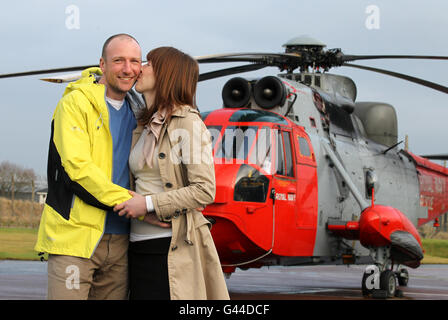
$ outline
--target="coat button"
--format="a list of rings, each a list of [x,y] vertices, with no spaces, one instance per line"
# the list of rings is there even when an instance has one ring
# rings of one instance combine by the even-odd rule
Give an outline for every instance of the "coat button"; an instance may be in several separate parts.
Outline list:
[[[164,185],[168,188],[172,188],[173,187],[172,183],[168,182]]]
[[[182,209],[182,214],[186,214],[187,213],[187,209],[185,208]]]
[[[176,210],[175,211],[175,212],[173,216],[173,218],[178,218],[180,214],[180,210],[178,209]]]
[[[175,245],[170,249],[173,251],[177,249],[177,245]]]
[[[162,153],[159,153],[158,157],[159,155],[159,159],[165,159],[166,156],[165,153],[161,152]]]
[[[186,239],[184,240],[186,244],[187,242],[188,245],[193,246],[193,242],[191,240]]]

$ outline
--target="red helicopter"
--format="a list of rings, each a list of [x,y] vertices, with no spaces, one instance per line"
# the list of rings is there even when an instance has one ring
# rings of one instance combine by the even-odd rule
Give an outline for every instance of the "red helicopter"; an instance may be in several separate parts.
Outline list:
[[[399,292],[398,285],[405,286],[410,278],[406,267],[417,268],[423,258],[422,242],[416,228],[431,221],[438,222],[438,217],[448,211],[448,169],[427,159],[448,160],[448,154],[420,156],[399,148],[396,111],[392,105],[381,102],[356,102],[357,89],[353,79],[326,72],[333,67],[345,66],[379,73],[409,81],[448,94],[448,87],[397,72],[347,63],[352,61],[374,59],[417,59],[448,60],[445,56],[391,55],[346,55],[339,49],[324,50],[325,43],[303,36],[292,39],[285,44],[286,53],[245,53],[223,54],[196,57],[198,63],[243,62],[247,64],[200,74],[201,81],[275,66],[286,73],[254,79],[235,77],[226,82],[222,90],[223,109],[202,113],[203,120],[209,129],[212,138],[217,188],[215,202],[205,208],[203,214],[214,224],[211,231],[219,254],[224,272],[230,274],[238,268],[246,269],[277,265],[287,266],[329,264],[369,264],[361,283],[363,295],[378,297],[392,297]],[[80,66],[0,75],[1,78],[81,70],[92,66]],[[76,80],[80,73],[46,79],[53,82],[64,82]]]
[[[198,63],[247,61],[252,64],[201,74],[201,80],[272,66],[276,66],[287,73],[255,79],[236,77],[229,80],[222,89],[223,109],[202,113],[203,119],[212,134],[217,188],[215,202],[205,208],[204,215],[214,224],[211,231],[225,272],[231,274],[238,267],[243,269],[274,265],[369,264],[375,267],[366,270],[362,280],[362,295],[392,297],[398,292],[397,285],[407,285],[409,274],[405,267],[417,268],[424,255],[417,227],[436,219],[448,211],[448,169],[427,159],[447,159],[448,155],[418,156],[408,151],[398,149],[396,112],[391,105],[379,102],[356,102],[356,85],[350,78],[326,73],[329,68],[337,66],[356,67],[397,77],[447,93],[448,88],[431,82],[390,71],[350,64],[346,61],[383,58],[448,59],[440,56],[347,56],[338,49],[323,51],[325,45],[313,39],[300,37],[285,43],[286,54],[241,53],[199,57]]]

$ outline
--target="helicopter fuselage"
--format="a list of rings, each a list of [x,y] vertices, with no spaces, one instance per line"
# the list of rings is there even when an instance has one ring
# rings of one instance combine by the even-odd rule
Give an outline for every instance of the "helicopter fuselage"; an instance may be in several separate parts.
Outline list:
[[[360,263],[364,264],[372,261],[371,249],[359,241],[359,223],[363,210],[373,205],[382,205],[399,209],[415,227],[431,220],[437,215],[445,212],[447,208],[447,172],[440,166],[431,163],[431,169],[423,168],[422,159],[404,150],[399,150],[394,135],[394,125],[387,125],[383,136],[379,137],[367,132],[363,122],[353,110],[357,107],[351,99],[356,96],[356,87],[352,88],[349,80],[347,88],[341,87],[329,93],[321,88],[281,76],[281,80],[287,90],[283,105],[272,108],[268,111],[258,106],[252,97],[245,108],[224,108],[204,114],[204,121],[212,132],[217,188],[215,203],[207,207],[204,214],[214,222],[212,233],[225,271],[232,272],[236,267],[245,268],[267,265],[280,265]],[[392,106],[381,106],[388,118]],[[427,204],[435,199],[439,208],[435,210]],[[436,191],[431,187],[434,183],[439,186]]]

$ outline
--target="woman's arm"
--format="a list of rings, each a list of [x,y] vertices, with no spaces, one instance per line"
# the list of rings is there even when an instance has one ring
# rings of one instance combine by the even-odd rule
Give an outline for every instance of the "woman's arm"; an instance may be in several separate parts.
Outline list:
[[[186,117],[178,117],[173,125],[174,129],[169,132],[172,146],[171,154],[169,155],[171,162],[177,164],[180,162],[184,169],[179,170],[187,175],[183,177],[176,177],[176,181],[183,180],[183,186],[169,191],[151,195],[151,199],[158,217],[163,221],[170,221],[174,214],[184,213],[188,210],[206,206],[214,201],[215,193],[215,177],[214,164],[212,154],[212,146],[210,133],[196,112],[188,112]]]
[[[172,163],[180,163],[185,169],[187,177],[182,177],[184,186],[170,191],[163,192],[149,196],[154,209],[160,221],[170,221],[173,215],[183,213],[191,209],[202,210],[207,205],[214,201],[215,193],[215,176],[211,145],[211,137],[205,125],[196,113],[190,113],[184,118],[178,118],[178,123],[174,124],[174,129],[170,138],[173,141],[177,141],[177,137],[182,137],[181,143],[176,144],[171,151],[170,159]],[[147,212],[147,206],[145,197],[133,193],[134,198],[114,207],[114,211],[119,212],[119,215],[125,215],[128,217],[136,218],[144,216]],[[180,180],[181,176],[175,179]]]

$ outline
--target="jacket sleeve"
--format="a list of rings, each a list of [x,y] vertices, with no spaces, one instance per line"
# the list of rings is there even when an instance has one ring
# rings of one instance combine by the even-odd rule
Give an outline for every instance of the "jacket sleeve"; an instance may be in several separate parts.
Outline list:
[[[215,175],[211,144],[211,137],[205,125],[197,115],[191,113],[185,118],[180,118],[181,124],[175,125],[170,137],[172,147],[171,154],[166,156],[171,157],[170,161],[176,163],[176,161],[180,162],[180,172],[186,174],[186,176],[180,177],[166,177],[177,181],[182,180],[184,186],[178,186],[178,189],[168,191],[169,185],[175,183],[174,181],[165,181],[165,192],[159,193],[151,196],[157,216],[163,221],[169,221],[174,214],[184,213],[188,210],[204,207],[214,201],[215,193]]]
[[[113,183],[103,170],[96,165],[91,156],[91,140],[89,132],[88,119],[88,115],[85,106],[83,109],[82,104],[86,104],[90,106],[88,99],[81,94],[75,92],[63,98],[56,109],[53,120],[54,131],[53,134],[53,142],[60,157],[60,162],[64,172],[62,173],[66,182],[72,190],[80,199],[89,204],[104,210],[109,210],[114,206],[131,198],[127,190]]]

